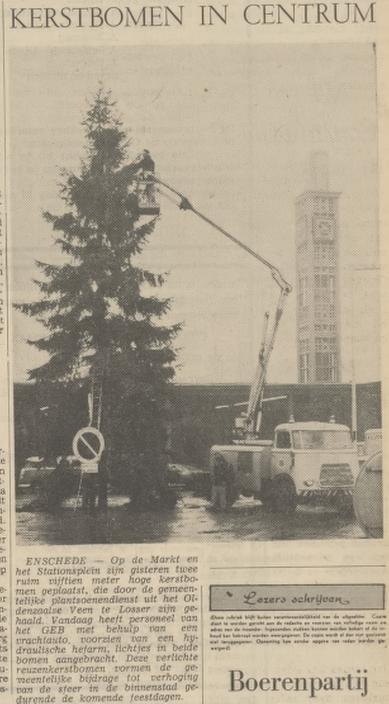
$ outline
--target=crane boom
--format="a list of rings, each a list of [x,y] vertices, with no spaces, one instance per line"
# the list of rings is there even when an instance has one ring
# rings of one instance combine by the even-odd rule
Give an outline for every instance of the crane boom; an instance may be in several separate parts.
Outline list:
[[[269,314],[265,313],[265,326],[258,360],[258,364],[253,382],[251,386],[245,423],[246,438],[249,439],[257,436],[260,427],[262,415],[262,405],[268,365],[273,348],[280,321],[283,313],[286,299],[292,290],[292,286],[283,276],[278,268],[235,236],[230,233],[196,208],[185,195],[155,175],[153,167],[150,169],[147,158],[142,168],[142,158],[140,157],[135,161],[142,174],[143,181],[147,181],[158,185],[178,198],[177,206],[181,209],[191,211],[198,217],[246,252],[270,270],[271,276],[279,288],[279,295],[275,312],[269,327]],[[149,153],[145,150],[144,154],[149,158]]]
[[[285,289],[287,293],[291,293],[292,287],[284,278],[278,268],[273,265],[266,259],[247,245],[216,223],[192,205],[188,198],[170,185],[163,181],[158,177],[151,173],[149,178],[176,195],[180,200],[178,207],[183,210],[190,210],[200,218],[222,234],[264,265],[270,269],[273,278],[282,291]]]

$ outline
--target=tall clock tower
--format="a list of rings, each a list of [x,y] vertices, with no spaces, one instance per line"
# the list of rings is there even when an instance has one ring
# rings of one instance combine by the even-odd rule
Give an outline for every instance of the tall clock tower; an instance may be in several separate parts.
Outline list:
[[[338,264],[338,199],[340,194],[329,190],[327,154],[322,153],[312,154],[311,171],[311,190],[304,191],[296,200],[296,245],[297,283],[297,336],[298,358],[298,378],[300,383],[332,383],[340,381],[339,285]]]

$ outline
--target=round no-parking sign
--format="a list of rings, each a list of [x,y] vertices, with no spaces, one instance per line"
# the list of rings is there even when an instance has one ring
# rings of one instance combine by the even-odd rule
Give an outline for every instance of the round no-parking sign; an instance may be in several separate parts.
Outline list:
[[[74,437],[72,445],[73,453],[80,462],[98,462],[100,459],[104,450],[105,444],[103,435],[98,429],[91,426],[87,426],[79,430]]]

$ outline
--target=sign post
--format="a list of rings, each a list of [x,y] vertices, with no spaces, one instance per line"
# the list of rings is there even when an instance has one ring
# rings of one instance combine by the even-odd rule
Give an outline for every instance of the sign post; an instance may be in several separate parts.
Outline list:
[[[82,489],[84,493],[83,500],[83,506],[88,509],[94,510],[96,495],[96,483],[99,470],[99,462],[105,447],[105,443],[103,435],[98,429],[91,426],[87,426],[80,429],[74,437],[72,445],[73,453],[81,463],[81,467],[80,480],[75,508],[77,507]]]

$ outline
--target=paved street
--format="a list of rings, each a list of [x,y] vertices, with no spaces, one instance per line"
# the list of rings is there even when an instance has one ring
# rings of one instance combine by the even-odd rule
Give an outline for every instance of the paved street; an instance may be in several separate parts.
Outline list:
[[[55,514],[32,510],[27,496],[17,498],[17,528],[18,542],[25,544],[64,544],[178,542],[209,540],[223,542],[239,540],[251,541],[364,538],[363,533],[353,517],[341,516],[329,507],[299,507],[294,515],[283,515],[270,513],[263,508],[260,502],[252,499],[241,499],[230,509],[224,512],[214,512],[206,499],[184,494],[175,509],[156,512],[135,512],[128,509],[128,499],[121,497],[110,497],[107,513],[86,514],[75,506],[74,500],[70,500]]]

